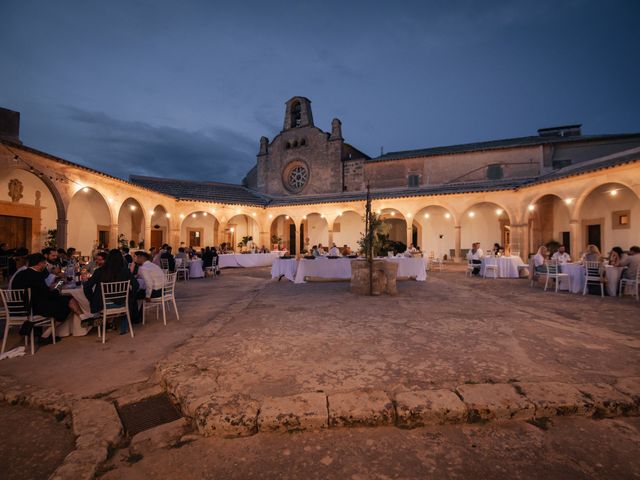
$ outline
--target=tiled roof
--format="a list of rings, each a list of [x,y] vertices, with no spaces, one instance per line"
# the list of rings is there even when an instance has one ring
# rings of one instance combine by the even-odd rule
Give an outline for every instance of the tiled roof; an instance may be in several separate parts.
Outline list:
[[[231,204],[264,206],[268,203],[265,197],[243,186],[239,185],[216,182],[201,182],[131,175],[129,180],[133,183],[179,199],[188,200],[198,200]]]
[[[620,139],[640,137],[640,133],[632,133],[628,134],[583,135],[561,137],[543,136],[532,136],[463,144],[428,148],[422,149],[390,152],[375,158],[369,159],[368,162],[379,162],[422,157],[466,153],[477,151],[481,151],[554,144],[563,143],[571,143],[575,142]]]

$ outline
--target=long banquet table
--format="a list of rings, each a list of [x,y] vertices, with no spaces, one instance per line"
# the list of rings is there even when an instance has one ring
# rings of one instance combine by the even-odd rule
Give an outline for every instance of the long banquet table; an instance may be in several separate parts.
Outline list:
[[[304,283],[306,277],[312,277],[332,279],[351,279],[351,261],[354,259],[341,257],[333,259],[325,257],[319,257],[312,260],[303,258],[298,262],[294,283]],[[426,263],[424,258],[418,257],[385,257],[380,259],[398,264],[398,270],[397,277],[404,278],[409,277],[411,278],[415,277],[417,281],[425,281],[427,277],[426,272]]]
[[[271,272],[272,278],[279,278],[284,277],[294,283],[295,279],[297,268],[297,260],[294,258],[279,258],[273,261]]]
[[[235,267],[242,267],[246,268],[271,266],[274,260],[284,254],[284,252],[271,252],[269,253],[247,254],[220,254],[218,260],[218,265],[220,268]]]

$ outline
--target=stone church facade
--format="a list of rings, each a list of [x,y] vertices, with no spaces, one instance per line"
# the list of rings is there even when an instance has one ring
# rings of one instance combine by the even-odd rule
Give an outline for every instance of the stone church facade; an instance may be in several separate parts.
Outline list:
[[[542,244],[552,241],[564,242],[575,255],[590,243],[597,243],[604,252],[619,244],[623,249],[640,242],[640,134],[583,135],[579,125],[541,129],[533,136],[388,153],[372,158],[344,140],[340,119],[333,119],[327,132],[315,126],[309,98],[295,96],[285,103],[282,131],[271,140],[261,137],[255,164],[240,185],[133,176],[126,181],[25,146],[19,139],[19,113],[0,108],[0,228],[0,241],[16,242],[38,250],[51,234],[59,246],[73,246],[87,253],[98,242],[112,247],[124,239],[136,244],[181,243],[203,246],[229,242],[236,244],[242,237],[251,236],[256,244],[269,245],[276,239],[296,254],[316,243],[356,246],[362,227],[366,184],[371,185],[374,207],[390,226],[392,239],[416,244],[435,256],[460,258],[472,242],[507,244],[524,258]]]

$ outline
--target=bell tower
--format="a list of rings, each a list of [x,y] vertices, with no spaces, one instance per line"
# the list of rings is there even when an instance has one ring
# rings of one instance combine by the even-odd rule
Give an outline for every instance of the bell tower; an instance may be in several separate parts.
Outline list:
[[[296,128],[314,126],[312,113],[310,104],[312,103],[308,98],[304,97],[296,96],[286,102],[286,107],[283,132]]]

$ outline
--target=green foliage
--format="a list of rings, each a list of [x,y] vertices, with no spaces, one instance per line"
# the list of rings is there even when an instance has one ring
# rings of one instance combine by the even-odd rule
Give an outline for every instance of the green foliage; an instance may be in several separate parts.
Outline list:
[[[274,244],[278,244],[278,245],[282,242],[282,238],[275,234],[271,236],[271,243]]]
[[[391,229],[391,225],[383,221],[378,214],[371,212],[370,217],[370,230],[369,235],[363,233],[358,243],[361,253],[366,253],[371,244],[373,256],[387,256],[388,252],[403,253],[408,247],[402,242],[395,241],[389,239],[389,234]]]
[[[47,247],[53,248],[57,248],[57,229],[50,229],[48,230],[47,231],[47,237],[44,243],[44,246]]]
[[[129,243],[124,234],[119,234],[118,237],[118,243],[120,248],[127,248]]]
[[[245,247],[253,240],[252,236],[244,236],[237,246],[241,248]]]
[[[553,255],[558,249],[560,245],[559,241],[554,240],[548,241],[545,245],[549,252],[549,255]]]

